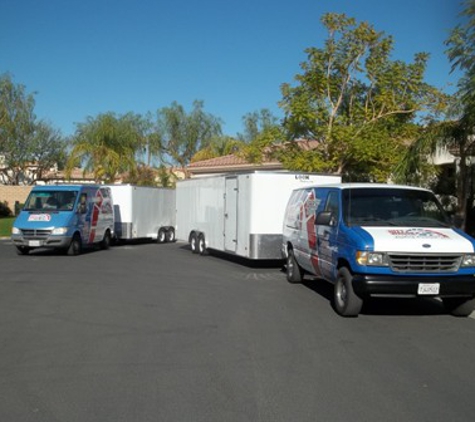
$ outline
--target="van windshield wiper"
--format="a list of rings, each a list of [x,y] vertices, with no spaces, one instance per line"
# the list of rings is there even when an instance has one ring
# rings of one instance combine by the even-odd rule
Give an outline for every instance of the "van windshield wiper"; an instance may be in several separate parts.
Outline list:
[[[423,225],[427,227],[442,227],[447,228],[451,226],[446,223],[429,217],[419,216],[405,216],[403,217],[393,218],[392,221],[394,225],[402,226],[407,225]]]
[[[383,219],[378,217],[370,216],[365,216],[361,217],[356,217],[350,218],[349,223],[350,226],[361,225],[382,226],[389,225],[391,226],[396,225],[394,222]]]

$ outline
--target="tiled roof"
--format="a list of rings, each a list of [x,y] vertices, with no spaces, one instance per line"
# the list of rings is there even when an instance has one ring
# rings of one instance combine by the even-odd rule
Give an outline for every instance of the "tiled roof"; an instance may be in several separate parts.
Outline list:
[[[218,167],[241,166],[246,165],[247,167],[250,163],[243,157],[232,154],[223,156],[191,163],[188,165],[188,169],[200,168],[209,167]],[[264,158],[262,165],[275,164],[281,164],[276,160],[265,160]]]
[[[244,170],[272,169],[272,170],[284,168],[278,160],[268,157],[267,154],[263,154],[263,158],[261,163],[252,163],[248,161],[243,157],[234,154],[224,156],[190,163],[187,167],[188,171],[193,174],[204,173],[209,173],[226,172]],[[298,139],[294,141],[302,150],[313,150],[318,144],[317,140]],[[275,146],[277,149],[278,145]]]
[[[94,180],[94,176],[92,173],[88,173],[84,174],[84,170],[79,168],[75,168],[71,171],[70,180]],[[42,180],[66,180],[65,171],[50,171],[43,174]]]

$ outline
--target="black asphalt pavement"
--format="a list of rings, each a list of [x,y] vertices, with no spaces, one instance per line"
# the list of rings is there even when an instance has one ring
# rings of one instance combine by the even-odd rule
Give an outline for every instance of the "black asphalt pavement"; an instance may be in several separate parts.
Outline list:
[[[278,264],[255,265],[214,255],[204,257],[192,254],[184,244],[143,243],[114,247],[107,251],[93,251],[74,257],[45,252],[19,257],[8,240],[0,240],[0,422],[43,422],[249,421],[284,422],[298,421],[405,422],[469,422],[475,418],[475,319],[448,316],[437,301],[379,301],[366,306],[358,319],[344,319],[335,314],[330,305],[331,288],[323,283],[309,281],[301,285],[288,284]]]

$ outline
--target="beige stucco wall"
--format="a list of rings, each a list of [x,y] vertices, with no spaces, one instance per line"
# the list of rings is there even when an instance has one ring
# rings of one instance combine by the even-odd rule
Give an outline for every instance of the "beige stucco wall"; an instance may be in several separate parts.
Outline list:
[[[19,201],[22,205],[25,201],[33,186],[8,186],[0,185],[0,202],[6,201],[10,209],[14,212],[15,201]]]

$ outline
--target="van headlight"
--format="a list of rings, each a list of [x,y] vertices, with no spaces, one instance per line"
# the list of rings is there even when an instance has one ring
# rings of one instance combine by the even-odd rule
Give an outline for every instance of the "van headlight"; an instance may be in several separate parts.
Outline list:
[[[51,233],[53,235],[65,235],[67,233],[68,229],[67,227],[56,227],[58,228],[54,228]]]
[[[11,233],[14,235],[18,235],[21,234],[21,230],[20,229],[16,227],[12,227]]]
[[[366,266],[388,266],[388,261],[387,254],[383,253],[363,251],[357,251],[356,256],[356,260],[359,265]]]
[[[461,266],[464,267],[474,267],[475,265],[475,254],[467,254],[463,256]]]

